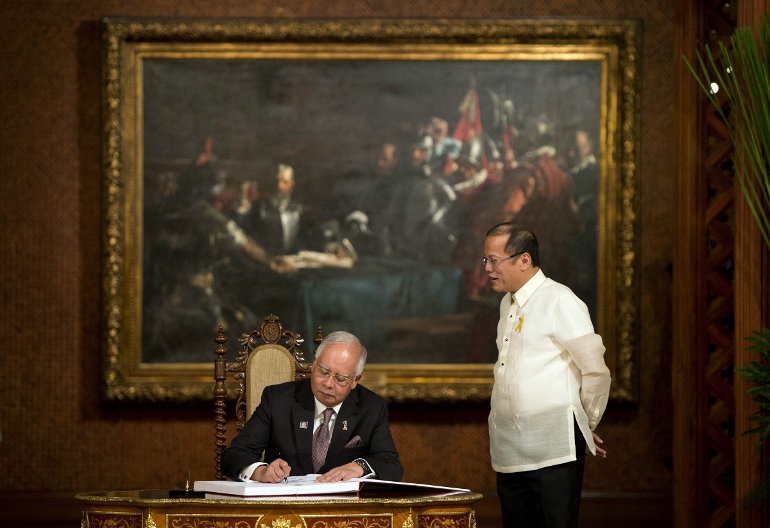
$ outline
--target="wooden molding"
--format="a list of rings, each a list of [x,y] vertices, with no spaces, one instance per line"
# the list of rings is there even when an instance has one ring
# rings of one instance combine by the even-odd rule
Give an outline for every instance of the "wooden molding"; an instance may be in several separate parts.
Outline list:
[[[705,426],[700,419],[706,412],[705,366],[706,360],[699,352],[705,348],[704,337],[698,330],[704,326],[698,306],[705,302],[704,275],[704,264],[706,260],[706,230],[700,219],[704,218],[705,179],[698,177],[703,172],[701,158],[703,139],[700,106],[701,96],[696,81],[682,57],[686,57],[692,64],[700,34],[702,11],[696,3],[686,0],[678,0],[676,8],[675,60],[676,74],[675,110],[676,164],[676,176],[677,242],[674,246],[674,276],[672,389],[674,406],[673,443],[674,463],[674,526],[705,526],[707,517],[707,491],[702,484],[708,478],[701,472],[707,463],[707,453],[701,440]]]
[[[745,350],[748,343],[745,338],[768,323],[768,279],[766,268],[768,252],[741,188],[736,183],[735,252],[735,307],[734,316],[735,354],[734,363],[736,367],[748,365],[757,356]],[[745,431],[755,426],[747,418],[759,411],[759,407],[746,392],[751,385],[736,374],[734,381],[735,403],[735,470],[736,526],[743,528],[758,528],[768,526],[760,505],[748,507],[743,506],[744,498],[754,487],[761,474],[762,456],[758,450],[759,434],[743,435]],[[737,25],[755,27],[766,13],[770,12],[770,0],[742,0],[737,3]]]

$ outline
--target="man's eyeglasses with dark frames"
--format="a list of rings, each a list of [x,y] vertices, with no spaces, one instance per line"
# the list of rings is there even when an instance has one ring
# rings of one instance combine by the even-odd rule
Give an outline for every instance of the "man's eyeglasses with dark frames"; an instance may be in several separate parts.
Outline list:
[[[337,385],[341,386],[345,386],[351,381],[351,377],[347,375],[341,374],[334,374],[327,368],[321,365],[316,365],[313,365],[314,372],[316,372],[318,376],[325,379],[331,376],[333,380]]]
[[[485,267],[488,263],[493,267],[500,263],[514,258],[521,255],[526,252],[522,251],[501,259],[489,259],[486,257],[482,257],[481,261]]]

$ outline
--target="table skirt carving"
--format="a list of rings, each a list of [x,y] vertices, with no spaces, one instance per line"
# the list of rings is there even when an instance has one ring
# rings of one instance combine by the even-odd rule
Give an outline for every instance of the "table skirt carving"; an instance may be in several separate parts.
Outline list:
[[[470,492],[447,496],[387,496],[365,497],[337,496],[321,498],[297,497],[258,499],[244,499],[169,498],[167,490],[141,490],[143,491],[83,493],[76,496],[83,508],[81,528],[476,528],[474,504],[482,498],[481,494]]]

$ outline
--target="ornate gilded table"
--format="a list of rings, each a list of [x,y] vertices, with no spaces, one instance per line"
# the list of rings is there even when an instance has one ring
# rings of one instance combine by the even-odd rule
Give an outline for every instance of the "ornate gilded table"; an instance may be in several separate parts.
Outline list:
[[[364,496],[360,497],[344,495],[317,497],[298,497],[246,499],[199,498],[195,497],[169,498],[169,490],[142,490],[138,491],[83,493],[76,496],[83,508],[81,528],[334,528],[476,528],[474,504],[482,498],[481,494],[470,492],[444,496],[424,494]]]

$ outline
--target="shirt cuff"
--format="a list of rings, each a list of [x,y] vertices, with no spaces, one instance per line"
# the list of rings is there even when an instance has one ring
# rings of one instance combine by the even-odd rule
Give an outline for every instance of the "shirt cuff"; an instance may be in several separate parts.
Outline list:
[[[253,473],[256,468],[263,465],[268,465],[263,462],[258,462],[253,464],[252,464],[241,470],[238,476],[240,480],[246,482],[251,481],[251,477]]]

